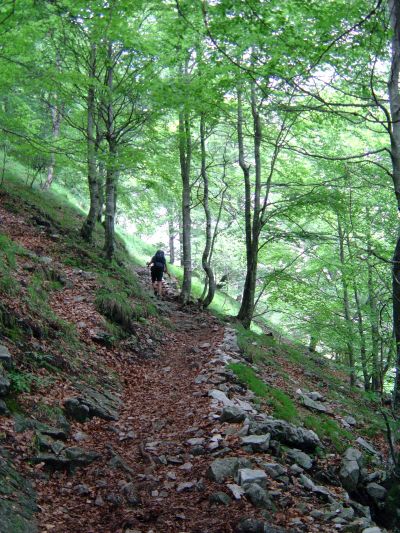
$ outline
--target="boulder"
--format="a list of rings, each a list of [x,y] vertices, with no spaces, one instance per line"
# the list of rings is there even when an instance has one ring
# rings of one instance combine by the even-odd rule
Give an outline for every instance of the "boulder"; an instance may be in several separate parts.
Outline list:
[[[285,421],[268,417],[264,421],[260,422],[254,421],[249,424],[249,434],[264,434],[269,433],[271,434],[271,438],[289,446],[297,448],[301,450],[315,450],[316,447],[322,447],[322,443],[316,433],[312,431],[292,424]]]
[[[236,423],[240,423],[244,421],[246,417],[246,415],[245,411],[238,407],[234,406],[227,406],[223,408],[222,413],[220,418],[220,422]]]
[[[354,448],[348,448],[345,453],[342,460],[341,468],[339,473],[339,477],[344,488],[350,493],[356,490],[357,487],[360,480],[361,469],[362,463],[362,455],[360,451]]]
[[[11,384],[9,380],[4,376],[0,375],[0,397],[3,397],[8,395],[10,390]]]
[[[323,395],[316,391],[312,391],[304,394],[306,395],[304,396],[308,396],[311,400],[319,402],[321,402],[325,401],[325,397]]]
[[[384,501],[386,497],[387,491],[385,487],[374,482],[371,482],[373,483],[369,483],[366,487],[366,490],[368,494],[373,500],[376,504],[377,503]]]
[[[102,393],[88,387],[79,387],[83,394],[76,397],[67,399],[64,403],[65,410],[68,416],[80,422],[83,422],[90,418],[97,417],[101,418],[105,420],[114,421],[118,420],[118,409],[120,401],[114,394],[109,391],[102,391]]]
[[[252,484],[257,484],[261,486],[261,487],[265,487],[268,478],[264,470],[259,469],[245,468],[239,468],[237,477],[239,485],[245,488]]]
[[[34,463],[43,463],[47,466],[55,470],[70,469],[86,466],[90,464],[101,457],[99,453],[92,450],[88,450],[78,447],[62,448],[58,453],[54,452],[44,452],[37,455],[32,459]]]
[[[357,443],[364,449],[368,452],[372,454],[377,456],[381,456],[380,452],[379,452],[369,443],[364,439],[362,437],[358,437],[356,440]]]
[[[234,498],[234,499],[239,500],[241,499],[245,492],[243,488],[236,484],[227,484],[227,487],[231,492]]]
[[[4,400],[0,399],[0,416],[8,416],[11,414]]]
[[[313,461],[310,457],[310,456],[300,450],[296,449],[292,449],[287,452],[287,456],[294,462],[298,465],[307,470],[311,469],[313,465]]]
[[[234,406],[234,402],[227,397],[225,393],[221,391],[216,389],[213,389],[208,392],[208,396],[216,400],[221,403],[225,406]]]
[[[270,433],[263,435],[251,435],[242,437],[241,442],[241,446],[245,446],[250,448],[252,452],[264,452],[268,450],[270,441]]]
[[[248,485],[245,489],[245,493],[247,497],[253,505],[254,507],[267,510],[273,510],[274,506],[266,490],[256,483]]]
[[[303,474],[300,474],[300,481],[304,487],[308,490],[312,492],[318,497],[322,499],[331,503],[335,503],[335,499],[328,489],[320,485],[316,485],[312,480]]]

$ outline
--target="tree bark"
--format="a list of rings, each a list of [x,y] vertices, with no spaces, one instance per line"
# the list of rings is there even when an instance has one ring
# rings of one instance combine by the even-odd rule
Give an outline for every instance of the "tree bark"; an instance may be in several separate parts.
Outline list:
[[[97,173],[96,148],[95,127],[95,116],[96,112],[95,95],[95,89],[94,82],[96,74],[96,46],[92,44],[89,59],[89,85],[87,99],[87,127],[86,131],[87,137],[87,155],[88,177],[88,182],[90,198],[90,208],[86,219],[81,230],[81,235],[86,241],[91,242],[96,222],[98,218],[100,200],[98,176]]]
[[[104,249],[107,259],[111,261],[114,255],[115,243],[115,224],[116,202],[116,192],[118,174],[117,167],[117,144],[115,136],[114,111],[112,98],[113,88],[113,77],[114,73],[113,58],[113,52],[112,43],[108,43],[108,53],[107,51],[108,61],[106,83],[108,91],[106,130],[106,137],[109,151],[106,172],[105,201],[105,240]]]
[[[355,370],[354,349],[352,341],[352,322],[351,317],[349,295],[347,277],[345,270],[344,232],[338,215],[338,227],[339,249],[339,254],[341,266],[342,268],[341,277],[343,293],[343,308],[345,320],[347,328],[347,337],[346,341],[348,361],[350,385],[355,386]]]
[[[393,181],[398,210],[400,211],[400,93],[399,89],[400,73],[400,4],[398,0],[388,0],[388,4],[392,31],[391,50],[391,69],[388,83],[388,87],[390,110],[390,134],[392,174]],[[393,326],[396,344],[396,375],[393,393],[394,405],[397,408],[400,404],[400,233],[399,231],[398,238],[393,257],[392,280],[393,308]]]
[[[253,215],[252,214],[252,204],[250,174],[250,167],[245,163],[244,148],[243,123],[242,92],[241,88],[238,88],[237,126],[239,157],[239,164],[243,172],[245,188],[245,221],[246,243],[246,257],[247,269],[241,305],[238,314],[238,318],[245,328],[249,328],[253,317],[255,305],[255,296],[257,269],[260,228],[261,227],[260,214],[261,174],[261,166],[260,149],[262,137],[261,123],[256,98],[256,91],[254,81],[251,88],[251,108],[253,120],[253,128],[255,172]]]
[[[169,260],[170,264],[174,264],[175,260],[175,238],[176,234],[174,224],[174,217],[172,213],[168,218],[168,224],[169,246]]]
[[[210,264],[210,257],[212,241],[211,216],[211,213],[209,205],[209,184],[206,163],[206,153],[205,138],[206,134],[205,129],[205,117],[203,112],[200,118],[200,134],[201,156],[201,174],[203,182],[203,205],[206,219],[205,244],[202,256],[202,265],[207,277],[205,288],[207,287],[207,294],[202,302],[203,307],[208,307],[211,303],[214,297],[216,288],[215,276]]]
[[[180,297],[181,301],[185,304],[189,302],[191,293],[192,271],[191,258],[191,194],[190,179],[191,157],[192,147],[191,142],[190,119],[187,111],[182,111],[179,115],[179,142],[180,164],[182,184],[182,258],[184,271],[182,287]]]

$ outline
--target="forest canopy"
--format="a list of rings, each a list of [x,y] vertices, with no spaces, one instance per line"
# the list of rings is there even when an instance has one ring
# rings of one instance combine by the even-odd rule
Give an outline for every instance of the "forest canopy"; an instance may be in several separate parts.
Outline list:
[[[397,370],[400,359],[400,245],[398,240],[398,208],[400,200],[400,7],[397,0],[330,0],[325,2],[290,0],[209,0],[4,0],[0,6],[0,183],[4,189],[15,174],[23,178],[29,187],[64,187],[86,211],[80,237],[91,247],[96,224],[104,227],[104,254],[110,262],[114,259],[117,227],[129,225],[142,240],[157,235],[171,262],[183,265],[181,300],[185,305],[193,296],[193,276],[201,283],[199,303],[208,308],[218,289],[237,303],[239,321],[247,328],[256,321],[308,344],[309,349],[342,363],[353,386],[359,381],[365,389],[381,392],[393,387],[398,398]]]

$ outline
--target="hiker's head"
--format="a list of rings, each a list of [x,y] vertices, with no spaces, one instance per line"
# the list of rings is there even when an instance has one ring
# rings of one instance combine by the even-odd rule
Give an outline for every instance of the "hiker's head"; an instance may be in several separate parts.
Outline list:
[[[159,256],[164,256],[164,251],[162,250],[157,250],[156,255]]]

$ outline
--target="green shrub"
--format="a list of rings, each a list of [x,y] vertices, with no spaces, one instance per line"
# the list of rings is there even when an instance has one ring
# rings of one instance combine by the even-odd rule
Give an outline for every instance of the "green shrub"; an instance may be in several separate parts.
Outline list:
[[[121,326],[125,330],[131,333],[135,333],[134,312],[132,306],[131,306],[126,294],[122,292],[108,292],[110,291],[102,287],[97,294],[95,304],[99,312],[111,321]]]

